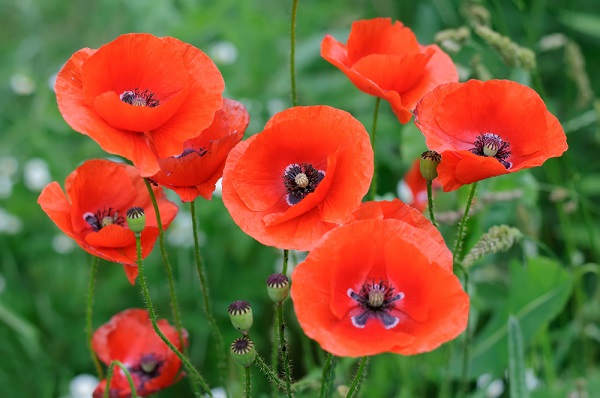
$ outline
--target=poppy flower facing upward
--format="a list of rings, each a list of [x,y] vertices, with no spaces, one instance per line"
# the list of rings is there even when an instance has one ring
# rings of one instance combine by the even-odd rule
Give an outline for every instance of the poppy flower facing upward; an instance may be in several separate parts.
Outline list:
[[[182,375],[179,371],[181,367],[181,361],[160,338],[153,329],[147,311],[142,309],[128,309],[113,316],[110,320],[95,331],[92,338],[92,347],[100,360],[108,366],[114,359],[122,362],[128,370],[133,380],[138,396],[147,396],[167,387],[178,381]],[[132,395],[128,381],[125,374],[120,367],[115,367],[110,387],[109,398],[128,398]],[[165,320],[157,320],[159,328],[169,341],[180,350],[182,349],[177,331]],[[106,389],[106,380],[102,380],[93,393],[93,398],[102,398]],[[184,342],[187,346],[187,332],[183,330]]]
[[[96,50],[85,48],[74,53],[58,74],[55,86],[59,110],[69,125],[75,130],[91,137],[107,152],[122,156],[132,161],[144,177],[151,176],[159,171],[158,159],[182,154],[184,141],[197,136],[211,124],[216,111],[222,108],[222,94],[224,83],[221,74],[210,58],[197,48],[171,37],[159,38],[149,34],[125,34]]]
[[[328,34],[321,43],[321,56],[338,68],[363,92],[387,100],[401,123],[407,123],[412,117],[412,112],[418,100],[426,93],[441,84],[458,81],[458,72],[451,58],[436,45],[423,46],[419,44],[413,32],[398,21],[392,22],[390,18],[377,18],[369,20],[361,20],[354,22],[346,45],[339,42]]]
[[[326,106],[311,106],[290,108],[273,116],[263,131],[238,144],[230,153],[224,169],[222,185],[222,198],[233,219],[243,231],[265,245],[288,249],[308,250],[329,230],[352,219],[352,211],[359,207],[362,197],[367,193],[373,173],[373,154],[368,134],[360,122],[346,112]]]
[[[419,102],[415,111],[415,123],[425,136],[428,149],[441,153],[442,159],[437,168],[438,178],[445,191],[452,191],[464,185],[488,178],[542,165],[549,158],[561,156],[568,148],[564,131],[556,117],[548,111],[543,101],[535,91],[528,87],[515,82],[504,80],[492,80],[484,82],[471,80],[465,83],[452,83],[440,86],[428,94]]]
[[[106,160],[89,160],[80,166],[67,177],[65,184],[66,196],[57,182],[52,182],[44,188],[38,199],[40,206],[62,231],[77,242],[85,251],[106,260],[123,264],[124,269],[129,281],[133,284],[138,273],[136,243],[134,233],[128,228],[125,217],[127,210],[132,207],[140,207],[144,209],[146,218],[146,225],[141,234],[142,255],[143,259],[150,253],[158,236],[158,229],[154,209],[146,187],[138,171],[135,167]],[[153,188],[160,212],[163,228],[166,229],[176,215],[178,209],[176,205],[167,200],[161,188]]]
[[[199,195],[210,201],[217,181],[222,175],[226,158],[230,151],[241,139],[249,122],[249,116],[245,108],[241,103],[224,98],[224,107],[216,113],[212,124],[197,137],[185,142],[183,151],[180,155],[159,160],[161,171],[150,178],[157,183],[176,192],[184,203],[192,201]]]
[[[298,320],[306,335],[318,342],[323,349],[337,356],[357,357],[389,352],[405,355],[411,355],[429,351],[456,337],[466,328],[469,308],[469,300],[458,279],[452,272],[452,255],[442,241],[431,233],[430,223],[420,223],[418,219],[426,220],[418,211],[403,204],[396,215],[408,221],[390,218],[363,218],[330,231],[310,252],[305,261],[296,266],[292,274],[291,295]],[[391,215],[386,207],[397,207],[393,202],[382,207],[372,201],[364,210]]]

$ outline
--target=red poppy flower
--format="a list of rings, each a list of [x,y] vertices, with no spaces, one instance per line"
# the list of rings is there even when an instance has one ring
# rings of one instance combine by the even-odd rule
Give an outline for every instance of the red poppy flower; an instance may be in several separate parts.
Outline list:
[[[181,379],[182,374],[180,373],[181,361],[160,338],[156,333],[153,328],[147,311],[142,309],[128,309],[117,314],[94,332],[92,339],[92,346],[99,359],[108,366],[114,359],[122,362],[128,370],[133,380],[138,396],[147,396],[171,385]],[[115,367],[111,381],[109,397],[114,398],[128,398],[132,395],[128,381],[124,373],[119,367]],[[180,350],[182,349],[177,331],[165,320],[157,320],[159,328],[169,341]],[[93,393],[93,398],[102,398],[106,388],[106,380],[102,380]],[[183,330],[184,342],[187,346],[187,332]]]
[[[363,92],[387,100],[401,123],[406,123],[412,118],[412,110],[423,95],[440,84],[458,81],[458,74],[455,66],[450,57],[436,45],[423,46],[418,43],[413,32],[397,20],[392,25],[391,18],[377,18],[369,20],[360,20],[353,23],[346,46],[327,35],[321,44],[321,56],[341,70]]]
[[[223,175],[223,200],[233,219],[247,234],[266,245],[289,249],[308,250],[329,230],[350,220],[354,211],[368,190],[373,173],[373,153],[367,132],[361,124],[347,112],[326,106],[293,107],[277,114],[267,123],[264,131],[238,144],[231,152],[227,160]]]
[[[242,138],[249,121],[249,115],[241,103],[224,98],[224,107],[216,113],[212,124],[197,137],[185,142],[183,153],[178,156],[166,158],[158,160],[162,171],[150,178],[157,183],[176,192],[183,202],[190,202],[200,195],[210,201],[217,181],[222,176],[226,158],[230,151]]]
[[[142,176],[151,176],[159,171],[158,158],[178,155],[183,152],[183,142],[197,136],[211,124],[215,112],[222,108],[222,94],[224,83],[221,74],[210,58],[197,48],[170,37],[159,38],[148,34],[125,34],[96,50],[85,48],[75,53],[67,62],[58,74],[55,87],[59,109],[68,124],[75,130],[91,137],[106,151],[130,159],[140,170]]]
[[[469,300],[458,279],[451,271],[452,259],[446,246],[438,241],[427,229],[421,229],[399,219],[369,219],[353,222],[330,231],[310,252],[306,260],[295,268],[292,276],[291,295],[298,320],[306,335],[318,342],[324,350],[338,356],[358,357],[386,352],[409,355],[430,351],[459,335],[466,328],[469,308]],[[418,211],[410,209],[422,218]]]
[[[157,222],[149,194],[139,172],[135,167],[106,160],[88,160],[67,177],[65,184],[66,196],[57,182],[53,182],[46,186],[39,196],[38,201],[42,208],[63,232],[75,240],[85,251],[106,260],[123,264],[124,269],[129,281],[133,284],[137,275],[137,256],[135,236],[128,228],[125,217],[126,211],[135,206],[143,208],[146,216],[146,226],[141,235],[142,257],[145,258],[151,251],[158,236]],[[161,188],[155,186],[153,190],[159,206],[163,228],[167,228],[176,215],[178,209],[176,205],[167,200]]]
[[[568,148],[565,134],[557,118],[548,111],[543,101],[534,90],[515,82],[504,80],[492,80],[484,82],[473,80],[464,83],[452,83],[438,87],[423,98],[418,104],[415,112],[416,118],[415,123],[425,136],[428,149],[439,152],[443,157],[437,169],[439,180],[445,191],[452,191],[464,185],[491,177],[514,172],[523,169],[542,165],[548,158],[560,156]]]
[[[426,179],[423,177],[420,171],[420,159],[416,159],[409,170],[404,176],[404,177],[400,182],[398,186],[399,195],[404,202],[422,212],[426,209],[428,204]],[[432,194],[436,194],[434,189],[441,187],[441,185],[436,177],[432,182]]]

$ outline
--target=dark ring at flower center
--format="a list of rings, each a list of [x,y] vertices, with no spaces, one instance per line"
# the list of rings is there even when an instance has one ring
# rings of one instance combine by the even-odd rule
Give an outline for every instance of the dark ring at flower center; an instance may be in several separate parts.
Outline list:
[[[351,287],[347,291],[348,296],[357,302],[362,312],[359,314],[351,317],[352,324],[358,328],[364,328],[368,320],[371,318],[379,319],[386,329],[390,329],[396,326],[399,322],[399,318],[390,314],[391,310],[395,308],[395,302],[404,298],[404,292],[395,293],[395,288],[390,285],[385,281],[381,281],[377,284],[372,281],[364,284],[358,294]]]
[[[141,92],[137,87],[133,90],[128,90],[123,92],[120,96],[121,101],[134,106],[138,106],[155,107],[160,105],[160,101],[155,98],[155,94],[151,92],[147,89]]]
[[[124,216],[119,215],[118,210],[113,212],[112,208],[102,210],[98,210],[94,213],[90,212],[83,213],[83,218],[92,228],[96,232],[105,227],[112,224],[116,224],[124,227],[126,224],[126,220]]]
[[[492,157],[496,158],[506,169],[510,169],[512,167],[512,163],[506,160],[511,155],[510,144],[508,141],[504,141],[499,135],[491,133],[483,133],[478,136],[474,144],[474,148],[470,149],[472,153],[479,156]]]
[[[302,163],[298,164],[294,163],[286,167],[283,175],[284,185],[287,191],[286,200],[289,205],[293,205],[299,203],[307,194],[314,192],[318,185],[325,176],[325,171],[318,170],[308,163]]]

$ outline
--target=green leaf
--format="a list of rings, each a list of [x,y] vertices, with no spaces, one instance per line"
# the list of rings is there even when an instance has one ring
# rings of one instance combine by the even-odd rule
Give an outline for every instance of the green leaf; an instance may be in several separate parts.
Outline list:
[[[600,17],[591,13],[581,13],[562,10],[559,16],[559,20],[564,24],[575,31],[595,37],[600,38]]]
[[[528,259],[525,267],[515,260],[509,265],[510,277],[506,296],[494,297],[494,301],[490,304],[493,316],[473,340],[469,370],[470,377],[475,377],[484,373],[501,374],[508,364],[508,320],[511,313],[519,321],[522,332],[524,346],[530,343],[538,331],[558,314],[564,306],[571,292],[574,277],[557,262],[547,258],[538,257]]]
[[[510,390],[510,398],[527,398],[529,395],[528,391],[526,387],[525,378],[524,350],[523,337],[518,319],[511,315],[510,314],[508,322],[508,354],[509,358],[508,371]]]

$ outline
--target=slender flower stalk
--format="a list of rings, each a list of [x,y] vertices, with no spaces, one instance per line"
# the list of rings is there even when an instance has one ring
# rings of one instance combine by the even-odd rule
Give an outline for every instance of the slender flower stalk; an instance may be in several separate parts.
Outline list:
[[[139,277],[139,282],[141,286],[142,292],[151,321],[153,327],[156,333],[179,358],[185,366],[187,371],[192,375],[193,379],[197,381],[205,392],[212,397],[212,392],[200,374],[186,357],[186,356],[179,351],[160,330],[157,323],[157,317],[152,303],[144,273],[143,267],[143,263],[141,255],[141,234],[136,233],[136,241],[138,260]]]
[[[322,376],[320,393],[319,398],[327,398],[330,394],[331,387],[331,383],[333,378],[335,357],[331,353],[327,353],[326,360],[322,370]]]
[[[126,366],[121,362],[117,360],[113,360],[111,363],[107,374],[106,385],[107,386],[104,392],[104,398],[110,398],[110,391],[111,391],[110,387],[112,378],[114,371],[114,367],[117,366],[121,368],[125,375],[127,379],[130,386],[131,394],[131,398],[137,398],[136,388],[130,373]]]
[[[99,257],[93,255],[92,266],[90,273],[90,277],[86,311],[86,331],[89,348],[92,359],[99,379],[103,379],[103,371],[99,361],[93,349],[92,343],[93,325],[93,308],[94,294],[95,278],[97,271],[99,263]]]
[[[290,33],[291,48],[290,53],[290,71],[291,87],[292,105],[296,107],[298,103],[297,100],[296,82],[295,59],[295,52],[296,18],[297,12],[298,0],[293,0],[292,7]]]
[[[257,366],[277,388],[282,389],[286,389],[286,383],[280,379],[274,370],[265,363],[263,359],[260,355],[256,355],[255,363]]]
[[[437,228],[437,224],[435,219],[435,215],[433,203],[432,182],[427,180],[426,184],[427,188],[428,204],[430,219],[433,225]]]
[[[287,350],[285,335],[285,326],[283,318],[283,303],[276,304],[277,317],[277,321],[279,332],[279,341],[281,354],[284,367],[286,391],[288,398],[290,398],[293,396],[291,388],[291,368]]]
[[[365,368],[368,363],[369,356],[365,356],[360,359],[358,369],[352,381],[346,397],[351,398],[357,396],[365,371]]]
[[[373,119],[373,125],[371,133],[371,142],[373,150],[375,156],[376,134],[377,124],[379,108],[381,100],[381,98],[377,96],[376,100]],[[374,162],[374,167],[373,176],[369,193],[369,199],[374,200],[376,195],[377,187],[377,171],[376,162]]]
[[[182,326],[179,309],[176,296],[172,268],[168,259],[164,241],[164,232],[162,226],[160,213],[154,193],[150,184],[146,178],[143,179],[149,193],[154,209],[158,226],[159,234],[159,243],[164,266],[167,276],[171,303],[171,307],[174,319],[175,326],[178,333],[181,347],[186,350],[182,333]]]
[[[190,203],[192,221],[195,252],[196,267],[200,280],[204,306],[203,308],[212,330],[213,335],[216,341],[216,347],[218,355],[220,377],[222,382],[226,384],[228,377],[228,369],[225,354],[224,342],[223,337],[220,331],[213,313],[210,301],[209,289],[203,260],[200,252],[198,234],[198,230],[195,200]]]
[[[246,398],[250,398],[251,396],[251,384],[250,369],[249,367],[245,367],[245,386],[244,395]]]
[[[466,233],[466,226],[469,216],[470,209],[472,204],[476,189],[478,183],[476,182],[472,184],[470,193],[469,194],[465,210],[460,222],[456,240],[453,252],[453,264],[455,265],[461,261],[463,248],[464,240]]]

